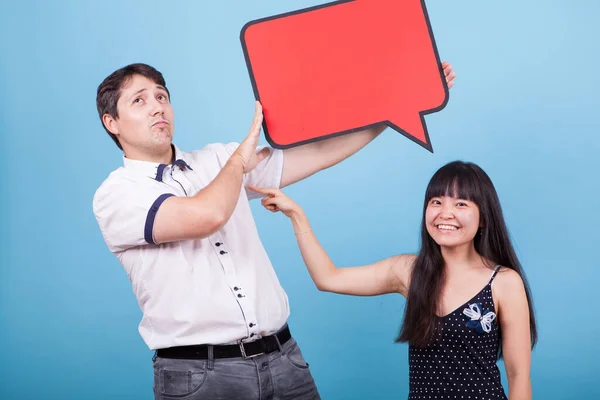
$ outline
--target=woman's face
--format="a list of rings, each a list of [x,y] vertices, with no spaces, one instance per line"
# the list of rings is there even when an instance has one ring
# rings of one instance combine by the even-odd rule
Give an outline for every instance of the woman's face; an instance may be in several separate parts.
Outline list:
[[[426,227],[429,234],[438,245],[448,247],[457,247],[472,242],[480,227],[480,212],[479,207],[475,203],[471,201],[448,196],[440,196],[431,198],[427,205],[425,215]]]

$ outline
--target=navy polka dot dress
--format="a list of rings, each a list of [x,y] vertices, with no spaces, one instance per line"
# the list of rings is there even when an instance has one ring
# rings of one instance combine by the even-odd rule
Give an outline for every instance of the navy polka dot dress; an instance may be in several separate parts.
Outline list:
[[[426,400],[450,399],[473,400],[505,400],[506,398],[501,382],[500,374],[496,361],[500,338],[492,296],[491,284],[499,268],[498,265],[494,270],[489,282],[479,293],[466,303],[448,315],[439,318],[441,331],[435,342],[422,349],[409,345],[409,365],[410,383],[409,400]]]

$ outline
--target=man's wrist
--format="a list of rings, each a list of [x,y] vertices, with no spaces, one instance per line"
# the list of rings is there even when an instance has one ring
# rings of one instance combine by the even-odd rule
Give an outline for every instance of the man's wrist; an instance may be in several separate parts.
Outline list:
[[[239,153],[235,152],[230,158],[228,162],[232,164],[232,165],[241,170],[241,173],[245,173],[245,171],[247,163],[244,159]]]

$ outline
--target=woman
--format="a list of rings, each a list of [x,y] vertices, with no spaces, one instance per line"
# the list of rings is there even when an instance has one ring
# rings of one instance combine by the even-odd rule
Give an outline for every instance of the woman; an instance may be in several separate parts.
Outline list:
[[[417,255],[407,254],[393,256],[370,265],[350,268],[336,268],[316,238],[302,209],[278,189],[249,188],[264,195],[262,206],[273,212],[280,211],[291,219],[301,252],[310,274],[319,290],[345,294],[367,296],[398,292],[407,298],[404,321],[397,341],[409,343],[410,399],[506,399],[496,361],[503,356],[508,380],[508,400],[531,399],[530,365],[531,351],[537,339],[536,325],[529,288],[510,240],[496,191],[488,175],[476,164],[457,161],[443,166],[434,174],[426,190],[421,231],[421,249]]]

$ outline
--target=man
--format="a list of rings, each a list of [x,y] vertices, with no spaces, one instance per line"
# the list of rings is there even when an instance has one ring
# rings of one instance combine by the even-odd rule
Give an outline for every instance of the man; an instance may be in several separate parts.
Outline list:
[[[97,95],[97,108],[104,127],[124,154],[122,167],[112,172],[96,192],[93,203],[94,212],[106,243],[126,270],[143,314],[138,330],[149,348],[156,351],[154,359],[154,398],[219,399],[318,399],[319,395],[308,367],[286,323],[289,314],[288,299],[277,278],[259,238],[248,200],[260,196],[245,187],[250,184],[259,187],[284,187],[338,163],[358,151],[382,132],[384,126],[284,150],[257,147],[263,117],[261,106],[257,101],[253,123],[247,137],[239,144],[214,144],[194,152],[183,152],[172,144],[174,115],[165,81],[161,73],[146,64],[132,64],[115,71],[99,85]],[[454,73],[446,62],[444,68],[449,87],[453,85]]]

